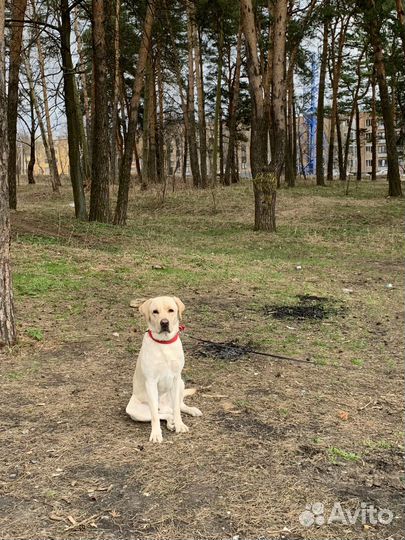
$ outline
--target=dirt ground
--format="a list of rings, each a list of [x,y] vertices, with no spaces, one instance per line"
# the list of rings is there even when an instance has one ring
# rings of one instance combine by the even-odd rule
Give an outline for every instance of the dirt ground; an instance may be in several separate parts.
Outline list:
[[[403,539],[403,412],[402,201],[384,199],[386,184],[364,182],[345,197],[343,185],[321,189],[305,185],[279,192],[277,234],[253,233],[251,186],[247,183],[227,189],[218,188],[214,210],[212,194],[183,190],[168,194],[162,207],[158,192],[133,193],[127,228],[76,222],[72,214],[70,189],[66,186],[61,197],[51,197],[48,185],[22,186],[18,211],[13,214],[13,266],[19,345],[1,353],[1,388],[0,539],[224,539],[284,538],[289,539]],[[150,425],[132,422],[125,414],[136,359],[145,325],[129,301],[167,293],[177,295],[186,303],[184,345],[186,355],[185,384],[198,390],[188,401],[203,411],[202,418],[185,417],[190,433],[176,435],[163,428],[164,442],[158,446],[148,442]],[[301,363],[206,347],[192,337],[219,342],[230,342],[305,360]],[[332,510],[340,510],[340,521],[328,523]],[[379,521],[370,519],[369,508],[374,508]]]

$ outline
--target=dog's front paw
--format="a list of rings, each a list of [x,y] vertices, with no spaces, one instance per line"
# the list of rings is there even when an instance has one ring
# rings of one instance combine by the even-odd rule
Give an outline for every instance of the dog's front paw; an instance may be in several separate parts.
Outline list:
[[[202,416],[204,414],[196,407],[190,407],[189,414],[193,416],[194,417]]]
[[[163,440],[162,433],[161,429],[157,430],[152,430],[150,436],[149,441],[155,443],[161,443]]]
[[[189,430],[189,428],[182,422],[175,424],[175,429],[176,433],[187,433]]]
[[[167,420],[167,424],[166,425],[168,430],[173,431],[175,430],[175,426],[173,417],[169,417]]]

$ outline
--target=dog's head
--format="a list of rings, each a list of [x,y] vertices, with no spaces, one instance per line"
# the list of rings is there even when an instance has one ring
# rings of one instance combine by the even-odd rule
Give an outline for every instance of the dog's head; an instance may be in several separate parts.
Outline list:
[[[165,297],[158,297],[147,300],[139,307],[139,310],[146,320],[151,331],[157,334],[169,334],[179,331],[179,324],[185,307],[183,303],[179,298],[175,297],[163,296]]]

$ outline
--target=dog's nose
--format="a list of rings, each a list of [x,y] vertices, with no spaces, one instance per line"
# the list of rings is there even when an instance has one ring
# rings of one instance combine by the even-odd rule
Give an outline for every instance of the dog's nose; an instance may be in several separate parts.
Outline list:
[[[162,319],[160,323],[161,325],[161,327],[168,327],[169,325],[169,320],[167,319]]]

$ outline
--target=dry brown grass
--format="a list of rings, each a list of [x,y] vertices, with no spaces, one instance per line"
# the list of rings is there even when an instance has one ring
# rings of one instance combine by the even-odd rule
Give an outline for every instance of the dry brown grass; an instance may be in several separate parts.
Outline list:
[[[99,539],[158,538],[295,538],[403,539],[402,476],[402,386],[401,353],[402,337],[400,224],[402,202],[383,199],[384,186],[364,184],[349,198],[343,198],[340,185],[323,191],[308,187],[280,191],[278,235],[256,234],[251,229],[251,198],[249,185],[219,191],[217,213],[212,213],[210,194],[191,192],[171,194],[157,213],[157,195],[136,193],[127,229],[73,222],[68,189],[60,199],[49,200],[45,187],[23,188],[20,211],[13,216],[16,300],[20,337],[19,346],[2,354],[1,507],[0,538]],[[135,359],[144,327],[128,306],[130,298],[174,292],[187,303],[185,343],[187,385],[199,388],[191,401],[203,410],[203,418],[186,418],[191,433],[179,436],[164,430],[163,445],[148,444],[149,425],[133,423],[125,414]],[[336,501],[352,511],[362,503],[392,510],[396,517],[389,526],[333,525],[304,528],[297,519],[307,504],[319,501],[329,510]],[[237,336],[241,343],[252,342],[256,347],[315,360],[315,364],[301,365],[252,356],[233,362],[202,356],[187,333],[222,342]],[[346,313],[321,321],[280,321],[264,315],[265,304],[294,304],[297,294],[315,294],[335,299],[346,307]],[[165,268],[161,271],[151,269],[157,262]]]

